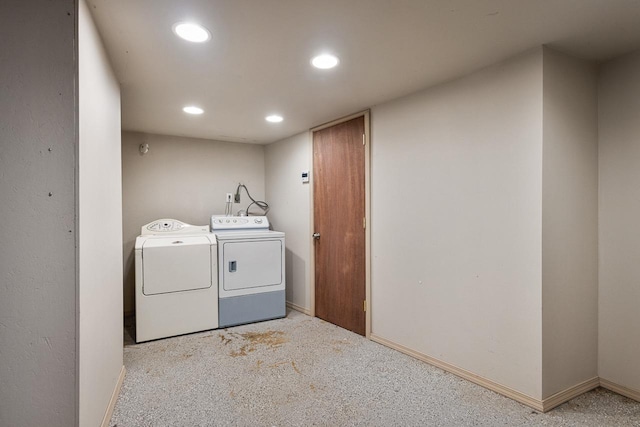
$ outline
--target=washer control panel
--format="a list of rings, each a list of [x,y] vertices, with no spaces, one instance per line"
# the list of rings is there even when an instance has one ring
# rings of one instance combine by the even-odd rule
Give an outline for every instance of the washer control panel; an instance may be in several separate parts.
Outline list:
[[[150,231],[159,232],[177,231],[182,229],[184,227],[184,223],[174,220],[157,220],[146,226],[146,229]]]
[[[196,233],[194,234],[208,233],[209,231],[208,226],[195,226],[173,219],[158,219],[141,227],[141,235],[171,234],[187,234]]]
[[[211,231],[220,230],[233,230],[256,229],[269,229],[269,223],[266,216],[245,217],[235,216],[224,216],[212,215],[210,224]]]

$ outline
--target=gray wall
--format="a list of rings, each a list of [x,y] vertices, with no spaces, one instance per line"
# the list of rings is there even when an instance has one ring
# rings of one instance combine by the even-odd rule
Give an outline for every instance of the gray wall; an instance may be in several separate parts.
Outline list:
[[[604,379],[633,390],[636,398],[640,398],[640,307],[640,118],[640,51],[605,64],[601,69],[599,89],[599,171],[600,175],[599,224],[600,253],[599,276],[599,375]]]
[[[311,204],[310,196],[312,183],[301,183],[301,171],[310,169],[311,157],[311,140],[310,132],[304,132],[281,141],[266,146],[266,192],[268,200],[272,209],[269,216],[274,229],[286,232],[286,300],[300,311],[309,312],[311,293],[308,285],[311,281],[311,271],[310,267],[311,249],[309,238],[311,234],[310,214]]]
[[[80,303],[79,322],[79,418],[81,426],[100,426],[123,368],[122,265],[122,212],[120,90],[86,4],[83,0],[79,4],[78,22],[79,66],[79,179],[78,201],[79,205],[79,299]]]
[[[0,426],[71,426],[76,424],[77,403],[76,298],[76,222],[75,177],[77,161],[76,92],[75,2],[71,0],[46,1],[42,0],[24,1],[3,1],[0,16],[0,178],[0,240],[2,244],[0,254]]]
[[[543,220],[542,271],[543,343],[543,399],[587,380],[597,377],[597,370],[598,238],[597,234],[598,172],[597,76],[595,64],[578,60],[545,48],[544,52],[543,147],[543,195],[542,204]]]
[[[245,183],[255,200],[265,200],[265,166],[264,145],[232,143],[200,139],[129,132],[124,132],[122,138],[123,233],[124,261],[124,313],[132,313],[135,308],[134,296],[135,292],[133,247],[142,225],[160,218],[173,218],[195,225],[207,225],[211,214],[223,214],[225,210],[225,194],[234,192],[239,182]],[[250,202],[243,189],[241,204],[234,204],[233,213],[246,208]],[[142,155],[139,150],[141,143],[149,143],[149,153]],[[254,206],[251,211],[258,213],[259,209]]]

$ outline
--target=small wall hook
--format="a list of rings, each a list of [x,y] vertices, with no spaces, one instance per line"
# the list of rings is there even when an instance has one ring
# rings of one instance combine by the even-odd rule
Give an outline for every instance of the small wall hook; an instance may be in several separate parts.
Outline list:
[[[144,155],[144,154],[148,153],[149,149],[149,144],[145,143],[146,144],[140,144],[139,149],[140,153]]]

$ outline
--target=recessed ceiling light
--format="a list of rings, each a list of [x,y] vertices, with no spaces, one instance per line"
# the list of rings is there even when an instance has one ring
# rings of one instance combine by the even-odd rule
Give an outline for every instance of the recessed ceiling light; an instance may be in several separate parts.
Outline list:
[[[272,115],[265,117],[265,120],[272,123],[278,123],[283,121],[283,117],[279,115]]]
[[[176,35],[188,41],[197,43],[204,42],[210,39],[211,35],[209,31],[205,28],[199,25],[194,23],[184,22],[180,22],[173,25],[173,30]]]
[[[186,113],[194,115],[198,115],[203,114],[204,110],[201,108],[194,106],[187,106],[183,108],[183,111]]]
[[[321,69],[329,69],[334,67],[338,65],[339,60],[336,56],[329,54],[323,54],[315,57],[311,60],[311,64],[315,67]]]

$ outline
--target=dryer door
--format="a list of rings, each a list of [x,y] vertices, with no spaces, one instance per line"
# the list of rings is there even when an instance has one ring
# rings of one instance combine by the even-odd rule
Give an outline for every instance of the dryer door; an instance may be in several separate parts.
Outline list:
[[[143,277],[143,295],[151,295],[207,288],[212,287],[211,254],[211,243],[209,239],[203,236],[195,237],[174,236],[150,239],[143,244],[142,251]]]
[[[228,291],[256,288],[277,285],[283,283],[282,258],[282,248],[283,242],[279,240],[247,240],[243,241],[220,242],[223,248],[223,263],[219,268],[223,268],[222,274],[223,290]]]

